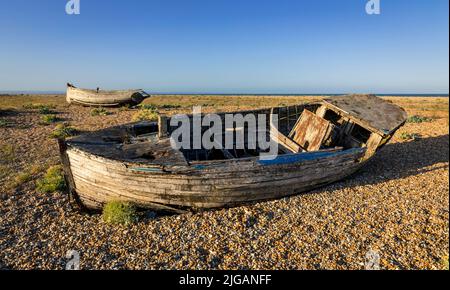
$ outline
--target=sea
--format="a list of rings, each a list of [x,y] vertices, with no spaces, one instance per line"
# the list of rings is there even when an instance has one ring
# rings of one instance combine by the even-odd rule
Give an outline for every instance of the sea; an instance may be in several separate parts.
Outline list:
[[[260,93],[262,94],[254,93],[251,94],[235,92],[237,93],[208,93],[186,92],[153,92],[150,90],[145,90],[147,93],[155,95],[170,95],[203,96],[248,96],[252,97],[257,96],[338,96],[347,94],[349,93],[323,93],[319,94],[315,93],[307,94],[309,93],[287,93],[283,94],[279,93]],[[0,95],[60,95],[65,94],[65,91],[0,91]],[[375,95],[380,96],[386,96],[409,97],[449,97],[449,93],[435,94],[437,93],[423,94],[417,94],[413,93],[409,94],[401,93],[387,93],[380,94],[374,93]]]

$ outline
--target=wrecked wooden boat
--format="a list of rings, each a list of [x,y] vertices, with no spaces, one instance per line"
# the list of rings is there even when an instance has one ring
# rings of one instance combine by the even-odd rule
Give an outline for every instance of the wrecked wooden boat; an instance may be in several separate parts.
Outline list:
[[[70,104],[77,104],[86,106],[107,107],[119,106],[127,104],[134,105],[140,104],[144,100],[150,96],[142,90],[120,90],[112,91],[100,90],[98,87],[96,90],[84,89],[78,88],[71,84],[67,84],[66,101]]]
[[[274,199],[299,193],[340,180],[354,173],[373,157],[378,150],[389,141],[398,128],[405,123],[407,116],[403,109],[387,101],[372,95],[352,95],[328,98],[318,102],[291,106],[240,112],[244,116],[251,114],[262,114],[267,116],[267,123],[271,130],[259,132],[277,143],[279,153],[271,159],[261,159],[259,150],[209,149],[174,149],[170,141],[170,136],[179,127],[171,125],[171,118],[161,115],[158,122],[141,122],[106,129],[59,141],[63,166],[71,200],[84,209],[101,209],[106,202],[114,200],[130,201],[142,208],[178,212],[190,209],[220,208],[238,205],[243,203]],[[224,126],[224,130],[238,131],[242,128]],[[278,127],[273,121],[273,116],[278,116]],[[202,132],[208,131],[208,126],[202,126]],[[221,113],[219,118],[224,118],[225,114]]]

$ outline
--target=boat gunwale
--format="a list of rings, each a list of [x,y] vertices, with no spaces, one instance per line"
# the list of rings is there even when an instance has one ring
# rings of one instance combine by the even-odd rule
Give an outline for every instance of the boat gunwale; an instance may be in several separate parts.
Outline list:
[[[87,93],[93,93],[101,95],[102,94],[110,95],[121,94],[137,93],[141,93],[146,92],[142,89],[138,89],[120,90],[102,90],[96,91],[98,90],[90,89],[78,88],[68,87],[67,90],[77,91]]]
[[[310,152],[302,152],[279,155],[272,160],[263,160],[257,156],[242,158],[215,160],[201,162],[189,163],[185,165],[165,165],[154,163],[148,163],[134,162],[130,160],[122,160],[98,155],[73,145],[68,140],[67,144],[67,151],[72,150],[104,161],[113,163],[135,173],[152,174],[179,174],[205,170],[221,169],[235,166],[240,163],[248,163],[249,166],[259,166],[261,169],[274,166],[295,166],[309,162],[334,158],[341,155],[362,155],[367,149],[363,147],[359,148],[351,148],[344,150],[336,151],[322,150]],[[293,162],[282,162],[287,159]]]

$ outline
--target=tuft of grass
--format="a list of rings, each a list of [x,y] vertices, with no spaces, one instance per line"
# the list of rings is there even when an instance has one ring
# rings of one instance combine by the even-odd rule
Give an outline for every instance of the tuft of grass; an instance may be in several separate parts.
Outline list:
[[[116,201],[111,201],[106,204],[103,209],[102,218],[106,223],[128,225],[134,223],[138,220],[137,216],[137,212],[135,206],[128,202]]]
[[[414,115],[412,116],[410,116],[407,120],[408,123],[417,123],[430,122],[434,119],[422,116]]]
[[[39,108],[38,109],[39,114],[43,115],[52,114],[53,112],[51,108],[47,106],[42,106]]]
[[[0,119],[0,128],[7,127],[9,125],[7,121],[2,119]]]
[[[140,109],[145,110],[156,111],[157,109],[157,107],[155,105],[151,104],[141,104],[137,106]]]
[[[48,125],[54,123],[58,121],[58,117],[56,115],[52,114],[48,115],[42,115],[41,118],[41,123],[44,125]]]
[[[57,191],[59,191],[64,190],[66,185],[64,179],[62,166],[58,165],[49,168],[43,178],[37,181],[36,184],[37,189],[39,192],[50,193]]]
[[[56,126],[55,129],[50,135],[51,138],[60,139],[65,139],[65,138],[73,136],[77,134],[77,130],[74,128],[65,123],[64,123]]]
[[[182,107],[181,105],[180,105],[164,104],[160,106],[159,107],[159,108],[164,109],[178,109]]]
[[[96,108],[92,109],[90,113],[92,117],[93,116],[106,116],[110,114],[110,112],[109,112],[105,109],[101,107],[100,108]]]
[[[154,121],[158,120],[158,114],[156,111],[148,109],[142,109],[140,110],[132,116],[132,120],[133,122],[144,121]]]
[[[416,133],[414,133],[402,132],[400,135],[400,139],[405,141],[409,140],[413,140],[414,141],[420,138],[420,135]]]
[[[55,105],[51,105],[37,104],[29,103],[31,104],[27,104],[23,105],[24,110],[25,109],[32,110],[38,110],[38,113],[43,115],[52,114],[53,114],[53,109],[57,108],[56,107]]]
[[[31,103],[27,103],[29,104],[24,104],[23,107],[25,109],[30,109],[28,110],[36,109],[38,105],[33,104]]]
[[[37,164],[35,164],[30,167],[27,168],[22,172],[14,177],[13,181],[9,183],[9,188],[12,189],[22,185],[31,181],[43,171],[44,169],[43,165]],[[10,172],[6,171],[8,172],[10,176],[14,176],[14,172],[10,170],[8,171]],[[0,174],[0,178],[2,176],[1,172]],[[2,166],[0,166],[1,170]]]
[[[39,109],[43,108],[54,109],[56,108],[56,106],[52,104],[33,103],[23,104],[23,108],[28,109]]]

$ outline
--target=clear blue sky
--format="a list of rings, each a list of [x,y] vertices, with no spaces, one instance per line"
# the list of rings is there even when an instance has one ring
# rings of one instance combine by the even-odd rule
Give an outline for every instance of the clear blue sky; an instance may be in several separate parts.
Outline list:
[[[120,88],[144,88],[151,92],[220,93],[335,93],[358,92],[389,93],[449,93],[449,0],[381,0],[381,15],[367,15],[365,11],[366,0],[178,0],[81,0],[81,15],[65,15],[66,0],[0,0],[0,90],[64,90],[67,81],[83,87]]]

